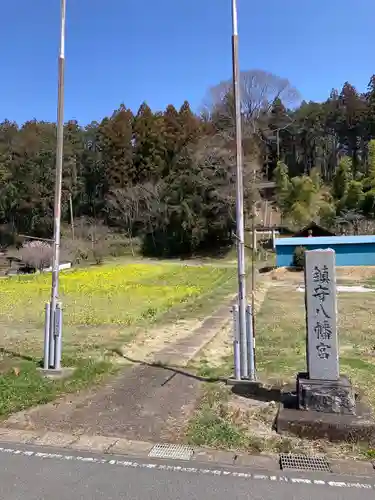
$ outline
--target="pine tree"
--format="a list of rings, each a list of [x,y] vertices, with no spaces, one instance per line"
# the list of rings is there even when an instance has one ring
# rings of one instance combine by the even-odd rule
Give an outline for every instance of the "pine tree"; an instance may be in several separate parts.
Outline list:
[[[100,133],[100,125],[96,122],[92,122],[86,126],[83,132],[82,170],[83,184],[84,188],[81,197],[80,205],[75,212],[82,216],[85,215],[96,219],[105,208],[105,198],[108,193],[108,182],[106,177],[107,171],[105,163],[101,160],[101,141],[102,137]]]
[[[33,120],[25,123],[20,129],[14,142],[12,154],[12,175],[14,180],[13,184],[17,198],[13,206],[13,223],[20,232],[42,236],[51,233],[53,224],[53,205],[55,173],[56,126],[50,123]]]
[[[122,104],[119,109],[114,112],[110,118],[105,118],[102,122],[99,128],[99,137],[100,159],[104,166],[106,180],[105,193],[117,188],[124,188],[131,180],[133,169],[133,147],[132,143],[133,135],[132,125],[133,121],[133,113]]]
[[[156,182],[165,170],[165,160],[164,119],[163,115],[159,113],[154,114],[147,104],[143,103],[140,107],[134,120],[133,133],[133,149],[134,153],[133,158],[133,176],[132,180],[134,184],[150,181]]]
[[[64,126],[64,153],[63,176],[63,189],[62,193],[63,213],[66,219],[70,221],[69,202],[71,197],[74,212],[75,207],[79,208],[79,204],[84,197],[84,183],[83,172],[84,168],[82,163],[84,146],[84,133],[77,121],[71,120]]]
[[[165,155],[165,168],[162,174],[163,177],[169,173],[174,167],[178,159],[178,155],[180,154],[183,142],[183,129],[178,111],[176,109],[173,105],[168,105],[163,115],[164,123]]]
[[[182,150],[182,148],[188,145],[191,145],[196,143],[200,136],[201,130],[201,123],[198,117],[192,112],[188,101],[184,101],[184,102],[179,111],[179,121],[182,128],[182,142],[180,146]]]

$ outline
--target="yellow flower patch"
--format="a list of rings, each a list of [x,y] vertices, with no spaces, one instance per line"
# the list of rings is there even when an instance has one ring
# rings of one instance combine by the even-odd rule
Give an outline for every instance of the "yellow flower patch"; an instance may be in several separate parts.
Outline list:
[[[228,277],[228,270],[209,266],[188,266],[164,264],[153,264],[108,265],[61,272],[59,288],[64,310],[64,324],[74,326],[89,326],[110,325],[129,326],[140,320],[151,319],[178,304],[190,301],[212,289]],[[51,281],[51,274],[41,274],[34,276],[23,276],[0,280],[0,323],[15,326],[22,321],[39,328],[44,323],[44,303],[50,299]]]

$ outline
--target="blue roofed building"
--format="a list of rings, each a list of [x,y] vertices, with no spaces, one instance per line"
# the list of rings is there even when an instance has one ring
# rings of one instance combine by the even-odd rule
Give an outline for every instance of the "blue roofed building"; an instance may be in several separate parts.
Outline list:
[[[286,267],[293,266],[293,257],[296,247],[302,247],[308,250],[323,249],[332,248],[336,253],[336,266],[375,266],[375,235],[359,235],[357,236],[322,236],[275,238],[276,263],[277,267]]]

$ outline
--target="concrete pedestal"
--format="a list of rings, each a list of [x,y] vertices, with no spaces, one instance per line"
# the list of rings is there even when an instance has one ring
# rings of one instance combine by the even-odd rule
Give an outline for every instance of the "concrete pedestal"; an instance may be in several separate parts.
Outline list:
[[[309,379],[306,373],[302,373],[297,376],[297,386],[298,408],[301,410],[308,410],[326,413],[346,415],[356,415],[356,403],[355,392],[348,378],[342,375],[337,381],[319,380]]]
[[[334,442],[346,442],[355,443],[360,442],[367,443],[372,448],[375,444],[375,423],[371,411],[361,403],[357,403],[357,415],[327,413],[309,410],[303,411],[296,409],[286,408],[281,405],[275,423],[276,431],[280,434],[295,435],[301,438],[314,439],[325,439]]]
[[[69,377],[73,375],[75,368],[68,368],[64,367],[59,370],[39,368],[38,370],[43,377],[54,379],[64,379]]]

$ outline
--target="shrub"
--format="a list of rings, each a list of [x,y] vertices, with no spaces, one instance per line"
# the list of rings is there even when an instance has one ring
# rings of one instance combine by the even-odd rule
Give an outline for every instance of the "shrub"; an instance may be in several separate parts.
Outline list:
[[[98,265],[102,264],[106,256],[107,257],[109,253],[109,245],[107,240],[103,239],[104,240],[99,240],[95,242],[92,252],[95,263]]]
[[[78,264],[82,261],[88,260],[91,250],[91,246],[89,242],[83,239],[77,239],[73,240],[68,238],[64,238],[61,242],[61,260],[71,261],[74,264]]]
[[[295,248],[293,255],[293,266],[296,268],[300,269],[304,269],[305,263],[305,253],[306,249],[304,247],[300,246]]]
[[[111,256],[116,257],[120,257],[132,255],[133,257],[139,252],[139,248],[140,244],[138,238],[133,238],[127,239],[123,238],[119,240],[113,239],[109,240],[109,252]]]
[[[40,241],[32,241],[24,243],[21,249],[21,253],[22,261],[28,268],[34,268],[38,270],[42,270],[42,269],[50,266],[52,262],[53,250],[52,246],[46,242]]]

